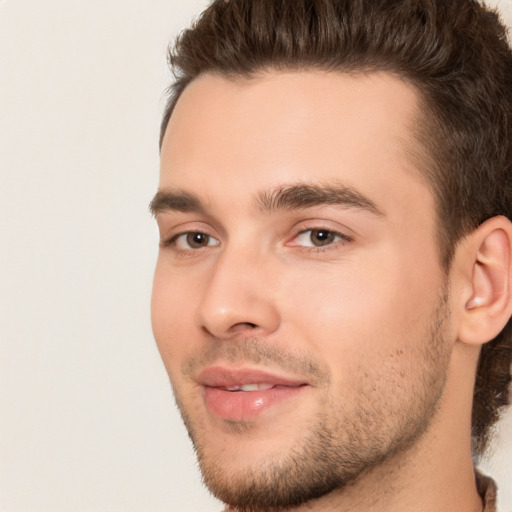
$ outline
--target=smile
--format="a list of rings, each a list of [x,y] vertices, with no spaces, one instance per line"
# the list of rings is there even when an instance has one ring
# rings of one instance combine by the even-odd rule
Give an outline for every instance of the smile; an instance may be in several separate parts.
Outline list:
[[[246,392],[263,391],[276,387],[272,384],[246,384],[244,385],[236,386],[232,386],[225,388],[228,391],[242,391]]]
[[[203,399],[207,410],[211,415],[220,419],[234,421],[254,421],[262,414],[281,405],[294,398],[310,386],[303,380],[275,375],[265,371],[249,369],[237,369],[222,367],[211,367],[204,370],[199,374],[198,381],[203,388]]]

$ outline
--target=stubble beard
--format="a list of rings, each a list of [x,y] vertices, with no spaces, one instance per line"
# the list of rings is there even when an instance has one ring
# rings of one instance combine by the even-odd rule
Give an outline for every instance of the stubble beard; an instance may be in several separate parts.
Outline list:
[[[211,456],[205,448],[208,441],[208,432],[200,434],[201,426],[194,421],[181,400],[178,389],[174,389],[175,397],[196,452],[204,483],[217,498],[241,512],[284,512],[355,484],[378,467],[408,452],[427,430],[435,415],[443,393],[450,356],[450,345],[445,338],[446,325],[448,320],[447,289],[443,289],[440,300],[435,308],[424,340],[420,340],[410,356],[416,357],[415,375],[406,375],[398,386],[413,389],[397,406],[393,400],[395,391],[391,385],[385,395],[371,390],[372,382],[364,382],[364,378],[352,383],[349,393],[358,400],[355,406],[345,414],[341,413],[343,400],[327,399],[316,418],[310,418],[303,437],[296,440],[294,449],[274,457],[256,467],[248,463],[245,469],[230,470],[224,460]],[[236,348],[230,347],[231,355],[238,354],[256,363],[259,342],[248,339],[246,343],[238,341]],[[250,429],[250,425],[232,423],[233,435],[244,435],[244,428]],[[268,359],[268,349],[262,349],[261,359]],[[312,366],[305,360],[303,366]]]

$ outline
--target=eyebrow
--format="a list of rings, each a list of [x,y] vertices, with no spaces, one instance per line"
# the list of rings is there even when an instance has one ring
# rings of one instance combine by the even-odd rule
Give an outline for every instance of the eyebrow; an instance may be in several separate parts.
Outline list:
[[[178,211],[186,213],[190,212],[199,213],[204,213],[206,209],[201,200],[193,194],[179,190],[175,191],[159,190],[149,204],[150,213],[154,216],[165,211]]]
[[[257,204],[261,211],[269,213],[280,211],[305,209],[320,206],[330,205],[361,209],[378,216],[384,216],[383,212],[376,203],[353,188],[338,184],[331,185],[293,184],[284,186],[268,191],[261,192],[257,198]],[[194,194],[180,190],[173,191],[167,190],[159,190],[150,202],[149,209],[153,216],[166,211],[177,211],[187,213],[205,213],[207,209],[203,202]]]
[[[334,185],[295,184],[280,187],[272,191],[264,192],[259,196],[258,203],[261,210],[271,212],[282,210],[288,210],[305,209],[317,206],[332,205],[359,209],[367,211],[378,216],[384,216],[384,212],[378,207],[376,203],[353,188],[338,184]]]

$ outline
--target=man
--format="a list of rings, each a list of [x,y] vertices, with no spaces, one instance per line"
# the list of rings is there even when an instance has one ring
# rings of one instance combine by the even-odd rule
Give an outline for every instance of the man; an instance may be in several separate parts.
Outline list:
[[[233,511],[360,511],[471,512],[495,510],[495,488],[491,480],[475,472],[474,462],[485,449],[491,428],[508,399],[511,355],[512,273],[512,55],[496,15],[472,0],[216,0],[170,52],[176,76],[162,125],[160,185],[151,207],[159,226],[161,242],[154,283],[152,317],[155,336],[208,488]]]

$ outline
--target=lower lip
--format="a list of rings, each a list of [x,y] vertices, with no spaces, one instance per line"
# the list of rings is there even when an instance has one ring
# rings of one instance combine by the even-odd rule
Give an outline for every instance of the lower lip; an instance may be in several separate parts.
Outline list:
[[[224,389],[212,387],[205,387],[205,402],[208,409],[211,414],[225,420],[238,421],[249,421],[254,420],[265,411],[272,407],[287,401],[295,397],[304,390],[305,386],[277,386],[268,390],[254,391],[229,391]]]

